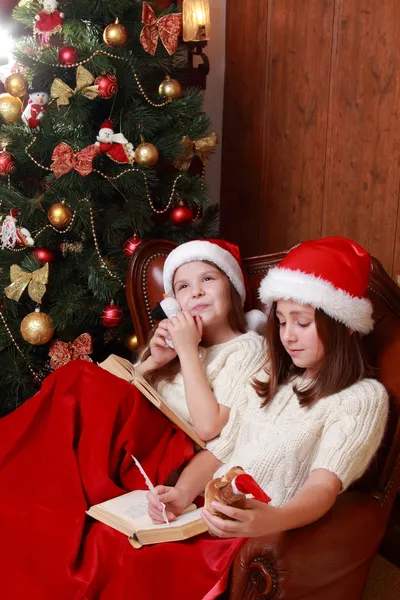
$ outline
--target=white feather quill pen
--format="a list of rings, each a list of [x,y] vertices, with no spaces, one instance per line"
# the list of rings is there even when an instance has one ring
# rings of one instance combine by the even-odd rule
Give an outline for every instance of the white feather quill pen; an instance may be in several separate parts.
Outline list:
[[[148,488],[154,495],[158,500],[158,494],[156,489],[152,483],[148,476],[139,462],[132,454],[131,456],[132,458],[143,476],[145,481]],[[169,526],[169,521],[166,512],[166,508],[164,503],[160,502],[163,508],[162,511],[162,515],[164,519],[164,520]]]

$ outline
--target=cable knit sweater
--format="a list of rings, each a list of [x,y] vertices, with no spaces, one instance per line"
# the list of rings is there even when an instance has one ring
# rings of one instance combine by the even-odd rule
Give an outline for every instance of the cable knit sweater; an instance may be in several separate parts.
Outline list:
[[[279,506],[287,502],[302,486],[314,469],[325,469],[335,474],[342,481],[342,491],[363,474],[373,457],[382,439],[388,414],[388,397],[385,389],[377,380],[365,379],[338,393],[320,400],[309,407],[301,407],[293,388],[294,383],[299,387],[307,382],[298,377],[291,382],[281,387],[272,401],[265,408],[260,408],[260,399],[252,388],[248,388],[249,394],[245,410],[231,418],[218,437],[207,443],[207,447],[223,464],[213,476],[218,478],[233,466],[240,465],[251,474],[272,499],[271,505]]]
[[[265,353],[263,349],[262,337],[251,330],[227,342],[202,349],[202,362],[205,373],[218,403],[231,409],[230,415],[236,419],[236,409],[246,401],[248,394],[245,387],[250,385],[252,377],[262,366],[265,359]],[[180,372],[171,383],[162,382],[158,385],[157,390],[171,409],[182,418],[191,423],[185,395],[183,377]],[[201,402],[201,396],[197,401]]]

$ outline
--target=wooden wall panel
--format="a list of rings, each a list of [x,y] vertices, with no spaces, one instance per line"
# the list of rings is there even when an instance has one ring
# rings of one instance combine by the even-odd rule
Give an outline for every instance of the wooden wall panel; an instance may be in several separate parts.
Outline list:
[[[240,244],[245,255],[284,249],[302,240],[325,235],[344,235],[359,241],[381,260],[390,274],[400,274],[400,213],[399,196],[400,172],[400,2],[396,0],[315,0],[300,2],[294,0],[229,0],[227,14],[227,48],[221,205],[221,231],[227,237]]]
[[[265,137],[265,115],[268,111],[265,91],[267,76],[265,61],[268,33],[268,3],[263,1],[247,2],[240,0],[227,0],[226,64],[222,161],[221,210],[221,232],[234,242],[244,242],[243,234],[247,237],[246,252],[250,254],[257,252],[258,214],[263,177],[263,161]]]
[[[400,132],[400,78],[399,71],[400,7],[399,0],[387,0],[380,2],[373,0],[340,0],[335,17],[335,41],[333,47],[333,57],[325,192],[324,197],[323,235],[342,235],[351,237],[366,247],[381,260],[388,271],[392,273],[400,175],[399,162]]]
[[[268,133],[265,151],[263,197],[259,206],[260,222],[258,253],[285,249],[302,240],[321,235],[326,141],[327,128],[334,1],[310,0],[306,2],[295,2],[291,0],[273,0],[269,41],[271,65],[269,71],[269,96],[268,113],[265,117],[268,122]]]

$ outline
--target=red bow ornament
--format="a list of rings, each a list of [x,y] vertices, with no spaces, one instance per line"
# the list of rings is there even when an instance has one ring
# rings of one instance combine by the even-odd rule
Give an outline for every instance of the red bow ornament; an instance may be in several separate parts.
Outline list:
[[[49,353],[50,359],[50,365],[53,370],[65,365],[72,360],[83,360],[93,362],[89,356],[93,351],[92,341],[91,336],[87,333],[82,334],[71,343],[64,342],[59,340],[53,341],[50,347]]]
[[[75,154],[70,146],[64,142],[60,142],[54,149],[52,156],[53,161],[50,168],[54,173],[57,178],[68,173],[74,169],[82,176],[84,177],[88,175],[93,171],[93,167],[92,163],[94,158],[99,152],[98,148],[93,144]]]
[[[147,2],[143,2],[142,15],[142,22],[144,26],[140,34],[140,41],[145,51],[155,56],[155,54],[158,42],[158,38],[160,38],[165,48],[170,55],[174,54],[178,47],[178,41],[182,26],[182,13],[176,13],[157,18],[152,8]]]

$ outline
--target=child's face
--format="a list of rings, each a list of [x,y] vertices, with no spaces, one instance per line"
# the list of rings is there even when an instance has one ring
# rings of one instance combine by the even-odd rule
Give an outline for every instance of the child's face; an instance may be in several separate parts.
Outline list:
[[[324,348],[318,336],[315,320],[315,309],[309,305],[304,305],[298,304],[290,300],[279,300],[277,303],[276,314],[279,324],[280,339],[284,347],[297,367],[306,369],[306,377],[314,378],[317,375],[319,365],[324,355]]]
[[[181,266],[176,270],[173,283],[175,296],[183,311],[188,311],[195,315],[199,315],[201,318],[205,327],[211,325],[226,324],[231,306],[230,283],[228,277],[213,265],[202,261],[192,261]]]

